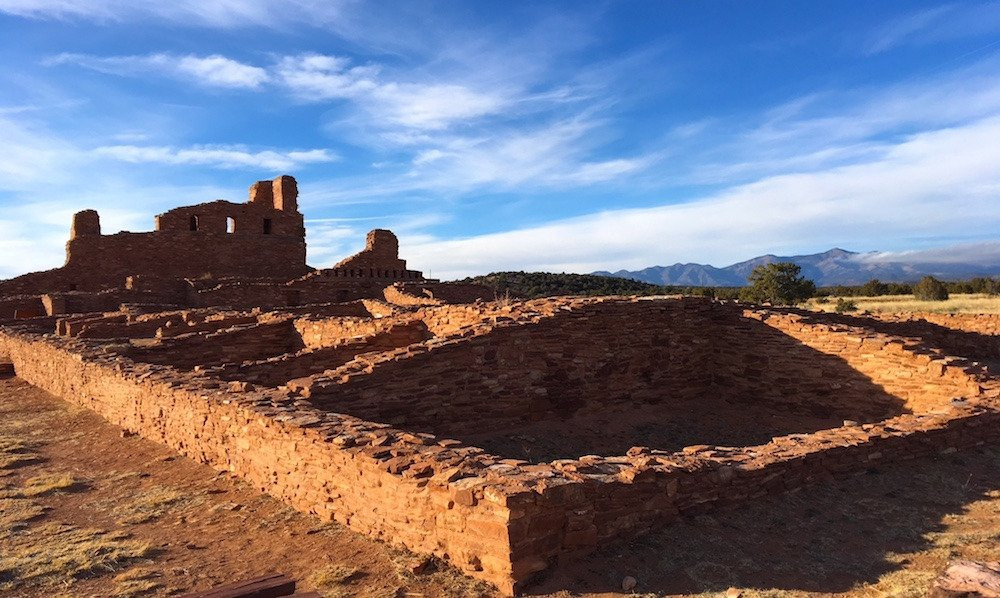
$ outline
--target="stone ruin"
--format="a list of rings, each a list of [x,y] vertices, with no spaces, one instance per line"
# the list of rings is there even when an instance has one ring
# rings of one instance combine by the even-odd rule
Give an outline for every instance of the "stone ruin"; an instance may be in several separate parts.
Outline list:
[[[295,178],[285,175],[270,181],[260,181],[251,185],[248,202],[241,204],[223,200],[176,208],[155,217],[155,231],[102,235],[99,213],[91,209],[74,214],[64,267],[25,275],[0,282],[0,317],[24,317],[107,310],[125,302],[180,307],[279,307],[367,298],[384,298],[386,291],[400,300],[423,302],[470,300],[493,295],[488,289],[466,285],[444,285],[424,278],[421,272],[407,269],[405,260],[398,258],[399,242],[391,230],[371,230],[364,250],[328,269],[314,269],[307,265],[304,219],[297,206],[298,189]]]
[[[741,305],[698,298],[563,297],[525,301],[447,301],[429,295],[462,294],[444,284],[415,280],[419,293],[404,285],[389,285],[380,296],[311,303],[356,283],[397,278],[406,271],[388,231],[372,231],[365,250],[327,270],[313,271],[278,286],[313,290],[276,307],[137,305],[0,319],[0,356],[26,381],[204,463],[235,474],[297,509],[422,553],[434,554],[512,595],[553,569],[610,542],[620,542],[684,517],[860,472],[870,467],[1000,441],[1000,381],[991,369],[1000,366],[1000,316],[863,317]]]

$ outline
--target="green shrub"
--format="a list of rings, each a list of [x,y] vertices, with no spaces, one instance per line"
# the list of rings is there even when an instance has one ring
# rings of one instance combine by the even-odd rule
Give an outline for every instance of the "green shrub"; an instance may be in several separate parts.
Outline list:
[[[857,307],[856,303],[852,300],[846,300],[842,298],[838,298],[834,308],[837,313],[841,313],[857,311]]]
[[[913,288],[913,293],[916,299],[930,301],[943,301],[949,298],[948,289],[944,283],[931,276],[925,276]]]

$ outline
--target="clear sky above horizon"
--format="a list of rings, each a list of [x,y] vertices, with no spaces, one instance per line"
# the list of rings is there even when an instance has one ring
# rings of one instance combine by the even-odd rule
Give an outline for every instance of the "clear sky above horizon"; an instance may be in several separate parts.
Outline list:
[[[243,202],[251,182],[287,173],[297,177],[307,222],[310,265],[324,267],[362,247],[366,230],[378,227],[396,230],[409,265],[444,278],[508,269],[589,272],[684,262],[727,264],[764,253],[801,254],[838,248],[947,255],[950,245],[994,263],[1000,253],[1000,2],[887,1],[547,2],[174,1],[0,0],[0,278],[61,265],[72,212],[91,207],[100,210],[104,232],[150,230],[154,214],[175,206],[224,198]]]

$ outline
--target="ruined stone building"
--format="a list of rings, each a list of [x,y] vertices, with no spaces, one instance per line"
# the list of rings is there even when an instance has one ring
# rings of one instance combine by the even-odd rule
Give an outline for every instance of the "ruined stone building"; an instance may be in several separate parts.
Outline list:
[[[420,271],[409,270],[398,254],[399,242],[391,230],[371,230],[364,250],[325,270],[307,266],[304,218],[297,205],[298,190],[295,178],[286,175],[252,184],[246,204],[222,200],[175,208],[155,217],[154,231],[102,234],[99,212],[83,210],[73,216],[65,266],[0,282],[0,317],[11,317],[16,310],[23,316],[113,309],[122,303],[137,302],[186,306],[277,307],[383,297],[387,286],[398,284],[418,293],[417,302],[432,298],[440,284],[425,279]],[[471,298],[484,290],[444,286],[436,295]]]

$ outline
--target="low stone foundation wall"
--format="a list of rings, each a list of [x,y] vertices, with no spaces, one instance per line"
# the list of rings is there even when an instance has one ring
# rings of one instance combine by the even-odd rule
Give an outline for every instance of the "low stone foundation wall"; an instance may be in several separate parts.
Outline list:
[[[877,320],[839,321],[818,319],[789,310],[751,309],[694,299],[551,299],[520,303],[412,308],[371,319],[374,345],[351,339],[361,316],[329,321],[286,314],[260,314],[257,322],[231,330],[199,332],[166,339],[131,339],[135,346],[120,354],[122,344],[39,333],[39,328],[7,321],[0,330],[0,358],[11,360],[19,377],[64,399],[97,411],[110,421],[235,475],[298,509],[341,522],[358,531],[446,559],[464,571],[512,594],[551,568],[606,543],[644,532],[680,516],[784,491],[871,466],[1000,440],[1000,381],[981,365],[946,353],[929,340],[890,334]],[[600,411],[607,384],[630,387],[636,405],[655,399],[671,406],[672,395],[654,396],[647,389],[675,379],[680,397],[697,390],[696,401],[718,394],[736,408],[755,400],[795,408],[847,408],[864,413],[866,401],[893,401],[889,413],[881,405],[867,414],[880,419],[779,436],[756,446],[733,447],[694,445],[675,452],[637,445],[620,455],[588,455],[533,464],[415,429],[433,397],[464,407],[441,414],[474,423],[497,405],[489,398],[543,387],[578,396]],[[321,358],[303,354],[352,346],[386,351],[368,352],[312,382],[329,382],[323,405],[288,385],[265,387],[223,379],[222,370],[269,376],[272,382],[322,366]],[[398,417],[397,425],[366,420],[337,407],[337,394],[360,397],[377,390],[394,401],[392,415],[371,407],[364,415]],[[651,352],[647,362],[634,361],[629,341],[637,351]],[[454,380],[477,380],[479,396]],[[545,376],[562,371],[567,377],[546,381]],[[559,418],[558,410],[548,408],[544,417]]]
[[[501,462],[499,458],[476,458],[482,451],[411,434],[382,425],[302,407],[276,391],[236,392],[220,390],[218,381],[196,376],[179,376],[172,368],[138,364],[123,365],[119,360],[90,351],[74,341],[0,332],[0,352],[13,362],[18,377],[53,394],[97,412],[110,421],[216,468],[236,473],[255,486],[301,510],[341,522],[351,528],[421,552],[437,554],[509,591],[513,591],[506,526],[510,511],[497,501],[462,499],[468,494],[455,480]]]

